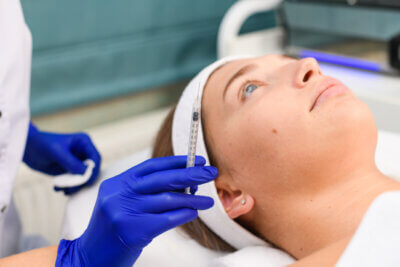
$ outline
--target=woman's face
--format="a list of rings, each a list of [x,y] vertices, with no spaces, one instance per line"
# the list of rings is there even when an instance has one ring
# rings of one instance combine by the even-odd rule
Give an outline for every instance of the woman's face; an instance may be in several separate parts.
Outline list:
[[[204,92],[202,107],[204,126],[208,147],[218,162],[221,179],[229,179],[229,183],[253,196],[256,200],[268,196],[272,199],[293,192],[316,190],[326,182],[322,177],[349,171],[364,164],[373,164],[376,141],[376,127],[371,113],[364,103],[357,98],[347,87],[337,80],[322,74],[317,62],[313,59],[298,60],[279,55],[269,55],[258,58],[233,61],[216,70],[209,79]]]

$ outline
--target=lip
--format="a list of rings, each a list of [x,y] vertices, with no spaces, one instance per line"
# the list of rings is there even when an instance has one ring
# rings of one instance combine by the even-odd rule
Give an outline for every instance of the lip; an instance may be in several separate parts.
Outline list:
[[[310,110],[310,112],[317,106],[321,103],[325,101],[326,99],[339,95],[343,94],[346,91],[348,91],[347,87],[343,85],[340,81],[331,77],[326,77],[323,81],[318,84],[317,84],[312,103]],[[322,97],[324,97],[325,98],[321,101]]]

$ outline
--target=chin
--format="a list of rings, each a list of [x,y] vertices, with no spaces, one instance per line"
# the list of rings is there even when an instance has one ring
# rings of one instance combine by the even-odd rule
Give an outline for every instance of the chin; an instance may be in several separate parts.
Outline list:
[[[368,128],[373,127],[371,128],[376,128],[376,127],[373,115],[371,111],[365,103],[359,99],[355,97],[343,97],[343,101],[339,101],[334,106],[334,110],[332,110],[333,114],[336,114],[340,120],[344,122],[349,124],[349,127],[354,128],[363,128],[367,127]]]
[[[345,95],[339,96],[335,99],[330,99],[330,102],[323,103],[326,105],[320,107],[318,119],[318,124],[321,131],[326,133],[326,134],[331,140],[340,139],[344,137],[351,139],[353,138],[357,139],[361,136],[370,135],[376,135],[377,130],[373,115],[372,113],[365,103],[351,94],[347,94]]]
[[[374,120],[371,112],[364,102],[359,99],[349,92],[343,95],[337,96],[329,100],[321,105],[319,112],[322,116],[322,119],[328,121],[326,122],[335,126],[335,125],[347,122],[351,124],[356,123],[356,124],[360,121],[367,121]]]
[[[335,135],[344,141],[343,145],[354,151],[358,151],[360,149],[365,151],[369,147],[371,151],[375,151],[377,139],[377,129],[374,118],[372,113],[365,103],[356,98],[343,101],[336,106],[335,110],[332,111],[332,117],[331,117],[333,125],[336,126]]]

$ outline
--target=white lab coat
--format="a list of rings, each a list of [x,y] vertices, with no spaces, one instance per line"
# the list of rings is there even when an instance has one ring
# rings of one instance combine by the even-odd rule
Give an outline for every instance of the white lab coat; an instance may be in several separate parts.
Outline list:
[[[18,165],[20,164],[25,146],[29,122],[29,94],[30,82],[32,41],[30,33],[26,25],[19,0],[0,0],[0,257],[8,256],[17,252],[18,244],[20,237],[20,223],[16,212],[11,202],[11,196]]]

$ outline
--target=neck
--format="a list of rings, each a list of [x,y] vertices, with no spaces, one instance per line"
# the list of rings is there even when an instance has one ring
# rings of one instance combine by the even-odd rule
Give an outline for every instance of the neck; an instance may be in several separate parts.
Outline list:
[[[400,184],[385,176],[375,168],[368,170],[360,170],[352,172],[342,179],[335,177],[330,177],[334,182],[322,190],[319,188],[318,192],[294,193],[277,197],[272,201],[264,201],[265,205],[257,211],[262,220],[257,220],[259,225],[251,225],[252,229],[257,229],[259,233],[277,246],[283,249],[296,258],[299,259],[342,239],[353,235],[366,211],[375,198],[385,191],[400,190]]]

